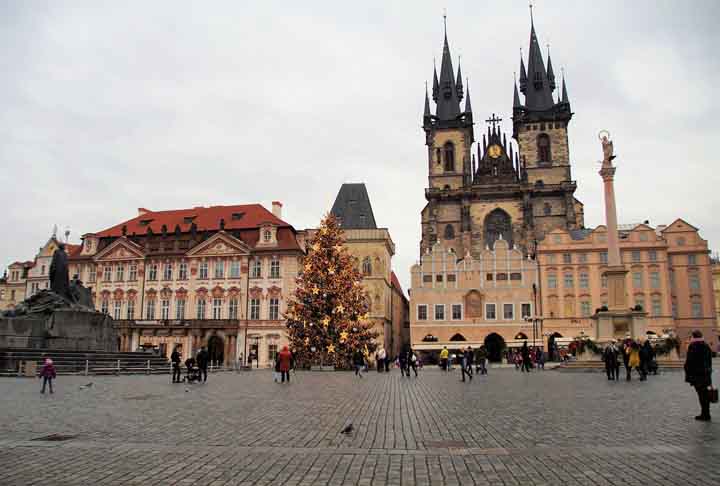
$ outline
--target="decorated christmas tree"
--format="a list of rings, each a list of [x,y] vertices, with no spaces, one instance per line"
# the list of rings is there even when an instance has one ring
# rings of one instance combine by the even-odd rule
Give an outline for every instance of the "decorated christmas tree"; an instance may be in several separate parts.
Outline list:
[[[375,352],[374,340],[378,335],[369,319],[367,300],[360,273],[355,267],[353,258],[344,246],[342,232],[334,216],[328,214],[322,221],[319,229],[308,243],[308,251],[303,261],[295,292],[289,300],[286,314],[288,333],[291,347],[299,363],[306,364],[324,364],[345,368],[350,366],[353,353],[357,350],[366,355]]]

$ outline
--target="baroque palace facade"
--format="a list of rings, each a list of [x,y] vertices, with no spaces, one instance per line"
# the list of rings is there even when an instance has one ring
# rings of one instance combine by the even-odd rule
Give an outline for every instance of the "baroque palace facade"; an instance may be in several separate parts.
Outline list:
[[[469,88],[466,93],[459,65],[455,73],[446,32],[439,75],[434,71],[432,87],[433,113],[429,93],[425,93],[423,124],[427,154],[428,183],[425,193],[427,203],[421,213],[420,261],[411,268],[410,313],[411,345],[430,354],[443,348],[487,345],[496,358],[503,346],[519,346],[525,341],[540,346],[551,336],[561,345],[584,333],[590,337],[595,310],[603,306],[603,255],[608,251],[602,225],[594,230],[585,229],[583,204],[573,196],[578,185],[572,178],[568,131],[572,114],[565,79],[557,83],[550,57],[543,58],[532,18],[527,63],[521,58],[519,84],[514,84],[512,116],[513,132],[510,141],[500,128],[500,119],[493,114],[487,121],[487,132],[476,142]],[[671,328],[685,338],[689,328],[700,327],[717,337],[717,325],[707,244],[693,227],[679,220],[667,227],[634,226],[621,232],[621,245],[627,257],[629,299],[643,308],[649,332],[660,334]],[[688,233],[676,238],[676,231]]]
[[[69,258],[71,276],[76,274],[92,289],[96,308],[109,314],[118,324],[121,350],[128,351],[144,347],[158,348],[167,356],[176,345],[185,359],[205,344],[212,362],[228,365],[254,355],[260,367],[272,361],[276,352],[287,342],[283,317],[286,299],[293,293],[299,262],[304,253],[296,229],[281,219],[281,203],[274,201],[272,213],[259,204],[204,207],[166,211],[151,211],[141,208],[135,218],[102,231],[84,235],[81,249]]]

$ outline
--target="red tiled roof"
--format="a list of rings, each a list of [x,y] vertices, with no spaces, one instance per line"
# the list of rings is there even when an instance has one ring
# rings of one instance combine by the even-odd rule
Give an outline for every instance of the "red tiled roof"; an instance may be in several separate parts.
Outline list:
[[[15,266],[30,267],[34,266],[34,262],[32,261],[27,261],[23,262],[17,261],[12,263],[8,266]]]
[[[80,244],[74,245],[76,244],[65,244],[65,249],[67,254],[69,258],[79,256],[81,251],[82,247]]]
[[[95,234],[99,237],[122,237],[122,227],[127,226],[127,236],[135,234],[140,235],[146,234],[149,227],[155,235],[161,233],[163,224],[167,226],[167,232],[173,232],[178,224],[183,232],[190,231],[191,224],[195,223],[198,230],[215,231],[220,230],[220,220],[224,218],[226,230],[254,229],[265,223],[270,223],[275,225],[289,227],[290,225],[275,216],[260,204],[201,207],[163,211],[148,211],[141,215]],[[233,219],[233,214],[242,216],[238,218]],[[193,218],[191,222],[185,218]]]
[[[404,298],[405,296],[399,281],[394,271],[391,271],[391,280],[392,286],[396,288],[400,293]]]

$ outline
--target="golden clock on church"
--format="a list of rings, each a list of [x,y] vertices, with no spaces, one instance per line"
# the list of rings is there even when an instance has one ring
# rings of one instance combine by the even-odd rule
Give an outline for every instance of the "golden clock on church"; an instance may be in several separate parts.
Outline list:
[[[490,157],[494,158],[498,158],[502,153],[502,149],[499,145],[495,144],[488,146],[488,153]]]

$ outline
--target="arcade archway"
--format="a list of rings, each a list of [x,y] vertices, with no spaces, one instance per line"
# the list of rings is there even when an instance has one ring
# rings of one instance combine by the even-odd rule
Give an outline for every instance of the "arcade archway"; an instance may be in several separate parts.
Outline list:
[[[208,352],[210,363],[217,365],[222,365],[224,362],[224,342],[222,338],[216,335],[212,335],[208,340]]]
[[[490,362],[500,362],[502,359],[502,354],[505,348],[506,348],[506,344],[502,336],[496,333],[492,333],[485,337],[484,343],[488,353],[488,358]]]

